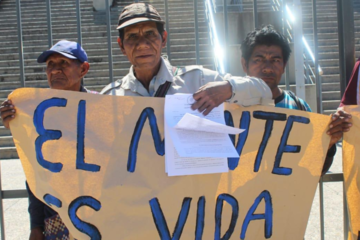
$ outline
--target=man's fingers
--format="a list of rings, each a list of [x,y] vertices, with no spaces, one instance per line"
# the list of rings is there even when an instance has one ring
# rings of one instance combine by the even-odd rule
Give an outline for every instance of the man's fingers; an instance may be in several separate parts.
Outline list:
[[[215,106],[211,106],[207,107],[205,111],[203,113],[204,116],[206,116],[213,110]]]
[[[332,135],[338,132],[341,132],[342,134],[343,129],[342,125],[338,125],[336,126],[335,126],[331,128],[329,128],[329,130],[327,132],[328,135]]]
[[[205,102],[201,100],[203,99],[198,99],[200,100],[196,100],[196,102],[191,105],[191,109],[194,110],[196,110],[200,108],[204,103]]]
[[[348,132],[352,126],[352,123],[343,122],[342,125],[342,131],[344,132]]]
[[[4,119],[10,116],[14,116],[15,112],[15,110],[13,109],[11,110],[9,110],[1,112],[1,118]]]
[[[193,94],[193,98],[197,101],[203,97],[204,97],[205,93],[204,89],[203,91],[202,88],[198,88],[200,89],[198,90]]]

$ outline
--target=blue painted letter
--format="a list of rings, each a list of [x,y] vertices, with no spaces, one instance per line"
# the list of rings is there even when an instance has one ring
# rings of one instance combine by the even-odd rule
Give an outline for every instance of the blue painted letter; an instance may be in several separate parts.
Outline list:
[[[85,234],[90,237],[91,240],[98,240],[102,239],[101,235],[98,229],[93,225],[89,223],[85,222],[78,218],[76,214],[77,210],[81,207],[83,206],[87,206],[95,210],[95,211],[99,211],[101,207],[101,203],[97,200],[94,198],[90,196],[81,196],[72,201],[69,206],[68,213],[71,221],[76,228],[81,232]]]
[[[281,121],[286,121],[286,114],[268,112],[258,111],[254,111],[253,113],[253,117],[259,119],[266,120],[265,127],[265,129],[262,141],[259,147],[259,148],[255,161],[254,168],[254,172],[258,172],[260,166],[264,151],[267,145],[267,143],[271,135],[272,130],[273,128],[273,124],[274,120]]]
[[[201,196],[198,201],[197,215],[196,222],[195,240],[201,240],[202,238],[204,228],[205,208],[205,197],[203,196]]]
[[[87,171],[96,172],[100,171],[100,166],[93,164],[85,163],[84,159],[85,157],[85,152],[84,150],[85,146],[84,142],[85,136],[85,131],[86,111],[86,101],[84,100],[80,100],[79,103],[78,107],[77,124],[77,148],[76,165],[76,169],[81,169]]]
[[[237,200],[232,196],[228,194],[220,194],[217,199],[216,203],[215,216],[215,234],[214,239],[217,240],[225,240],[230,239],[231,236],[234,230],[237,220],[239,212],[239,208]],[[220,237],[221,235],[221,224],[222,216],[223,202],[225,201],[232,206],[232,215],[229,227],[228,229],[222,238]]]
[[[159,202],[157,198],[154,198],[149,201],[154,221],[158,231],[161,240],[179,240],[181,236],[182,232],[188,216],[190,208],[191,198],[184,198],[181,210],[179,214],[178,218],[173,234],[172,238],[171,238],[165,218],[160,206]]]
[[[67,103],[67,100],[62,98],[53,98],[42,101],[37,107],[34,112],[33,122],[37,132],[39,135],[35,141],[35,145],[36,157],[39,164],[43,167],[47,169],[52,172],[60,172],[63,166],[63,163],[53,163],[48,161],[44,159],[42,152],[42,146],[46,141],[51,140],[55,140],[60,139],[62,135],[61,131],[57,130],[46,130],[43,125],[44,119],[44,114],[47,109],[51,107],[65,107]]]
[[[292,153],[296,153],[300,152],[301,148],[300,146],[296,145],[287,145],[287,141],[294,122],[297,122],[305,124],[309,124],[310,121],[309,118],[298,116],[294,116],[290,115],[288,119],[279,145],[275,159],[274,166],[272,173],[280,175],[291,175],[292,173],[292,169],[290,168],[280,167],[280,164],[282,156],[284,152]]]
[[[152,108],[148,107],[143,110],[136,124],[129,148],[129,153],[128,158],[127,169],[130,173],[135,171],[137,157],[137,153],[138,145],[143,127],[145,122],[147,118],[149,119],[149,123],[156,151],[158,155],[163,156],[165,153],[165,149],[164,140],[161,140],[161,138],[160,133],[158,129],[156,117]]]
[[[254,204],[252,205],[247,214],[243,223],[241,231],[240,239],[245,239],[246,232],[250,221],[264,219],[265,221],[265,238],[267,239],[271,237],[272,235],[273,209],[272,204],[271,197],[270,193],[266,190],[264,190],[255,200]],[[262,199],[264,199],[265,203],[265,214],[254,214],[256,210]]]
[[[238,141],[236,147],[237,151],[240,156],[239,158],[228,158],[228,166],[230,170],[235,170],[238,165],[241,155],[244,146],[247,138],[248,137],[250,122],[250,113],[249,111],[245,111],[241,113],[243,114],[242,115],[239,128],[246,129],[246,131],[241,134],[239,134]],[[230,112],[226,111],[225,112],[225,120],[227,125],[232,127],[234,126],[232,116]],[[231,139],[235,146],[235,137],[230,135]]]
[[[60,199],[57,198],[50,194],[45,194],[43,197],[44,201],[49,205],[51,205],[49,206],[53,205],[57,207],[60,208],[62,207],[62,203]]]

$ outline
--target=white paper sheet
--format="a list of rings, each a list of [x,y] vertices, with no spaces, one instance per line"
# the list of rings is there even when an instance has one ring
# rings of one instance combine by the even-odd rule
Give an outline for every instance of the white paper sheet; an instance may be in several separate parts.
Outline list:
[[[231,127],[203,118],[187,113],[186,113],[177,124],[176,124],[174,128],[177,129],[189,130],[196,131],[200,131],[212,133],[234,134],[238,134],[242,133],[245,129],[242,129]]]
[[[196,174],[200,174],[224,172],[228,172],[227,157],[239,157],[239,156],[228,135],[229,133],[234,134],[244,131],[232,128],[225,125],[223,104],[213,110],[208,116],[204,116],[200,112],[191,110],[191,105],[194,101],[191,94],[176,95],[166,96],[165,107],[165,150],[166,170],[170,176]],[[182,119],[186,113],[194,114]],[[193,129],[202,130],[197,132]]]

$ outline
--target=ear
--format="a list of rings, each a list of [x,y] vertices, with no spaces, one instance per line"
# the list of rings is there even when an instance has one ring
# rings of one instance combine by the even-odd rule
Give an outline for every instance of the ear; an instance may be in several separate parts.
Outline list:
[[[88,72],[90,67],[89,63],[85,61],[86,62],[82,63],[80,69],[81,69],[80,78],[83,78]]]
[[[166,47],[167,39],[168,34],[166,30],[164,30],[162,37],[162,48]]]
[[[125,48],[124,50],[123,44],[119,36],[117,39],[117,41],[121,51],[123,54],[124,55],[126,55]]]
[[[242,67],[244,72],[247,74],[247,65],[246,61],[242,56],[241,61]]]

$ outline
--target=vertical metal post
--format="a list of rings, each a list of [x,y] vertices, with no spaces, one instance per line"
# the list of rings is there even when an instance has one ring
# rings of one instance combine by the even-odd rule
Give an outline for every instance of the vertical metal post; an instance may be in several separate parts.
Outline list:
[[[225,60],[224,67],[224,71],[227,72],[228,72],[229,67],[228,66],[227,56],[229,44],[228,43],[229,36],[228,27],[228,15],[227,0],[223,0],[224,18],[224,30],[225,34],[224,41],[224,62]]]
[[[21,18],[21,9],[20,0],[16,0],[17,17],[17,21],[18,39],[19,59],[20,75],[21,87],[25,87],[25,79],[24,66],[23,47],[22,27]]]
[[[82,41],[81,24],[81,15],[80,4],[80,0],[76,0],[76,7],[77,23],[77,28],[78,42],[81,46],[82,45]]]
[[[346,191],[345,184],[345,180],[343,180],[343,212],[344,212],[343,216],[344,224],[343,223],[344,231],[344,239],[348,239],[349,225],[349,218],[347,202]]]
[[[295,17],[296,21],[293,26],[293,34],[294,48],[295,70],[296,93],[296,95],[306,101],[305,96],[305,89],[304,70],[303,47],[303,43],[302,36],[303,38],[302,17],[302,8],[300,0],[294,0],[294,7]]]
[[[51,48],[53,44],[52,33],[52,29],[51,12],[51,0],[47,0],[46,2],[47,12],[47,19],[48,35],[48,44],[49,48]]]
[[[320,206],[320,219],[321,235],[321,240],[324,240],[325,233],[324,232],[324,204],[323,185],[323,179],[321,176],[319,183],[319,190]]]
[[[194,6],[195,28],[195,43],[196,59],[196,64],[198,65],[200,64],[199,51],[199,42],[198,25],[198,11],[197,6],[198,8],[198,4],[197,0],[194,0]]]
[[[110,11],[109,0],[105,0],[106,8],[106,12],[107,30],[107,37],[108,51],[108,55],[109,73],[109,81],[110,83],[113,82],[113,61],[112,50],[111,31],[111,16]]]
[[[290,71],[288,65],[288,63],[285,69],[285,75],[286,73],[285,78],[285,80],[286,90],[290,90],[290,83],[289,79]]]
[[[337,7],[338,29],[339,53],[340,80],[341,95],[343,95],[350,77],[351,77],[352,69],[355,63],[355,45],[354,22],[354,18],[353,1],[349,0],[337,0]]]
[[[304,60],[305,61],[304,65],[305,63],[305,74],[306,78],[310,83],[311,81],[309,69],[311,67],[309,62],[309,58],[306,56]]]
[[[284,36],[288,34],[287,33],[285,29],[286,23],[286,9],[285,0],[282,0],[281,2],[282,20],[282,33]],[[284,76],[286,88],[286,90],[290,90],[289,77],[289,64],[286,64]]]
[[[258,15],[257,4],[257,0],[253,0],[253,12],[254,26],[255,30],[258,26]]]
[[[171,59],[171,55],[170,44],[171,46],[170,41],[170,32],[169,27],[170,21],[168,13],[168,0],[165,0],[164,5],[165,3],[165,10],[166,22],[165,26],[166,24],[166,30],[168,34],[167,39],[167,56],[170,61]]]
[[[4,220],[4,216],[3,199],[3,195],[1,179],[1,162],[0,164],[0,216],[1,232],[1,240],[5,240],[5,233]]]
[[[317,105],[317,110],[318,114],[323,112],[322,101],[322,87],[321,78],[319,72],[319,65],[318,46],[319,46],[318,41],[318,37],[317,18],[317,11],[316,0],[312,0],[313,20],[313,29],[314,53],[315,63],[314,67],[315,75],[316,91]]]

